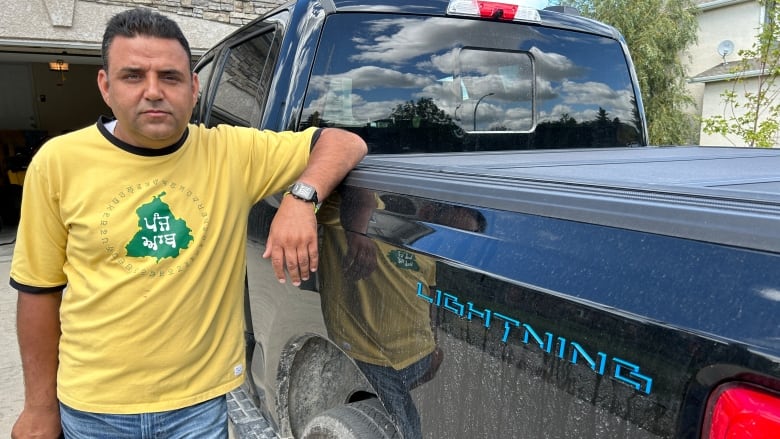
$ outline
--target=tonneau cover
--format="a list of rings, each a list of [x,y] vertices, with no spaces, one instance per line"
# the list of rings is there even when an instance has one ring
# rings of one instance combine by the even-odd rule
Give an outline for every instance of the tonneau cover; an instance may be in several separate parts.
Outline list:
[[[470,205],[548,216],[762,250],[780,252],[780,149],[727,148],[717,147],[649,147],[640,148],[528,151],[511,152],[369,156],[350,176],[349,182],[373,189],[390,191]],[[361,178],[367,171],[373,175],[370,179]]]

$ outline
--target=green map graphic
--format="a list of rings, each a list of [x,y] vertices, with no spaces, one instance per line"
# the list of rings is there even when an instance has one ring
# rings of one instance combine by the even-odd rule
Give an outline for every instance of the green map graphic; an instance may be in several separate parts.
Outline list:
[[[392,250],[387,254],[387,258],[394,264],[401,269],[416,271],[420,271],[420,268],[417,262],[414,254],[401,250]]]
[[[126,246],[127,255],[131,257],[155,257],[158,261],[165,257],[176,258],[182,249],[186,249],[194,239],[189,228],[184,220],[175,217],[167,203],[162,201],[162,197],[167,194],[163,191],[150,202],[139,207],[136,211],[140,230]]]

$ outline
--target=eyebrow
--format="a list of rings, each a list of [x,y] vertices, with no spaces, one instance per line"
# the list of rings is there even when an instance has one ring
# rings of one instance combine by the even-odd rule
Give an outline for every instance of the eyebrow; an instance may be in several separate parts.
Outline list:
[[[186,76],[185,73],[180,70],[173,68],[168,69],[156,70],[152,73],[156,73],[159,75],[164,75],[173,74],[181,76]],[[124,67],[119,70],[118,74],[131,73],[144,73],[148,71],[143,68],[139,67]]]

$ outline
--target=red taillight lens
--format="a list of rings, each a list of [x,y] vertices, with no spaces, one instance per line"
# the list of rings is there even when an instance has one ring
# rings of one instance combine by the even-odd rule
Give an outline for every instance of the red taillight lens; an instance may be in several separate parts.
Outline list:
[[[544,9],[547,5],[547,0],[499,0],[495,1],[479,0],[450,0],[448,5],[447,12],[448,15],[456,15],[496,19],[512,21],[535,22],[540,22],[539,9]]]
[[[492,18],[508,20],[513,20],[518,6],[510,4],[484,1],[476,1],[480,12],[480,16],[484,18]]]
[[[705,421],[703,439],[741,439],[780,438],[780,394],[750,385],[732,383],[721,386],[713,393],[708,404],[707,417]]]

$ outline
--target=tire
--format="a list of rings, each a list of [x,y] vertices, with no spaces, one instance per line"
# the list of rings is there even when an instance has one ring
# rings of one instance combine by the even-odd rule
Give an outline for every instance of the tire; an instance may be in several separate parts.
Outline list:
[[[401,437],[389,416],[378,399],[369,399],[339,406],[326,411],[316,416],[308,422],[304,429],[300,439],[400,439]]]

